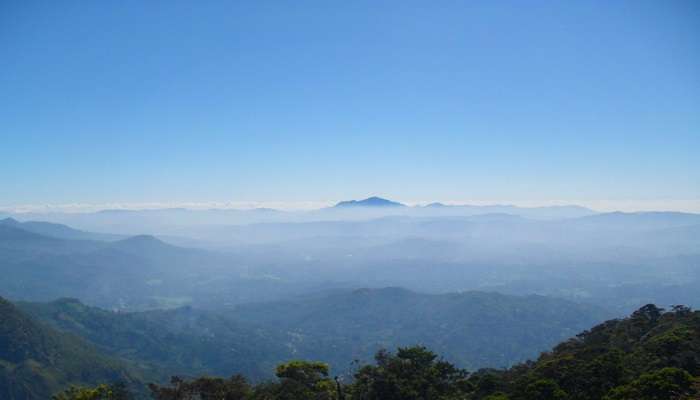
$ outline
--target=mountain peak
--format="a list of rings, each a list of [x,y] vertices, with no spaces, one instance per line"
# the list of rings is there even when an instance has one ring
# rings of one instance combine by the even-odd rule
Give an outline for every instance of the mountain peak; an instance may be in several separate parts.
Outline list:
[[[172,254],[172,251],[178,252],[181,248],[169,244],[151,235],[138,235],[124,239],[110,242],[106,248],[111,250],[115,250],[137,256],[142,257],[147,257],[160,256]]]
[[[349,207],[405,207],[405,205],[401,203],[389,200],[375,196],[361,200],[357,200],[341,201],[334,206],[340,208]]]
[[[0,224],[4,225],[15,226],[21,224],[17,220],[11,217],[10,217],[0,220]]]
[[[418,294],[406,288],[400,287],[383,287],[381,288],[359,288],[354,290],[351,294],[358,295],[371,295],[380,297],[393,296],[406,296],[414,295]]]
[[[151,235],[137,235],[128,238],[116,241],[110,243],[110,247],[125,251],[138,253],[143,252],[149,252],[158,249],[175,247],[162,241],[156,237]]]
[[[424,206],[424,207],[429,208],[442,208],[451,207],[443,203],[438,202],[434,202]]]
[[[115,243],[128,244],[166,244],[154,236],[150,235],[147,235],[138,235],[123,239]]]

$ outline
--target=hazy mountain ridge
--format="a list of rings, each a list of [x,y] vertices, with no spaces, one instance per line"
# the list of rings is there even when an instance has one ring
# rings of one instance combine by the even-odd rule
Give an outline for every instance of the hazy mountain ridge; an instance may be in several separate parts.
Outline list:
[[[30,232],[59,239],[78,240],[86,240],[109,241],[123,239],[123,235],[105,234],[88,232],[72,228],[66,225],[62,224],[39,221],[30,221],[20,222],[13,218],[7,218],[0,221],[0,225],[12,226]]]
[[[333,208],[362,207],[406,207],[404,204],[374,196],[376,197],[370,197],[363,200],[354,200],[342,201],[336,204]]]
[[[123,235],[134,235],[144,233],[158,235],[178,235],[191,236],[192,232],[204,226],[231,225],[242,225],[258,223],[278,223],[372,219],[387,216],[435,217],[455,217],[497,213],[504,213],[539,219],[573,218],[597,214],[592,210],[579,206],[557,206],[523,207],[508,205],[447,205],[436,203],[430,206],[406,206],[399,202],[374,196],[361,200],[349,200],[337,202],[336,206],[309,210],[281,210],[265,208],[247,209],[197,209],[175,208],[132,210],[107,210],[78,213],[42,212],[8,213],[7,215],[23,221],[30,220],[38,220],[74,226],[87,231],[117,233]]]
[[[449,292],[476,289],[496,290],[514,294],[546,294],[608,306],[619,306],[621,312],[627,312],[649,302],[700,304],[700,299],[689,289],[698,282],[697,257],[700,253],[700,237],[697,233],[698,214],[641,213],[553,220],[537,220],[505,214],[487,214],[468,217],[418,217],[392,216],[362,221],[324,221],[297,223],[275,223],[212,227],[211,233],[222,243],[214,250],[175,246],[146,234],[115,241],[69,240],[40,235],[9,224],[0,224],[0,272],[14,278],[0,282],[0,291],[15,299],[46,301],[62,297],[78,297],[89,304],[109,308],[145,309],[186,305],[214,308],[245,302],[275,300],[325,287],[379,287],[397,285],[420,291]],[[623,295],[629,289],[642,293],[644,287],[648,297]]]
[[[99,357],[124,359],[127,365],[148,366],[148,374],[228,374],[239,371],[255,379],[267,378],[276,363],[295,358],[316,359],[330,362],[338,373],[347,373],[353,359],[369,362],[375,350],[423,343],[456,364],[472,369],[486,366],[505,367],[527,359],[591,325],[646,302],[662,300],[663,304],[700,304],[695,284],[700,281],[697,227],[697,214],[644,213],[640,214],[601,214],[592,217],[540,220],[506,214],[485,214],[468,217],[414,217],[398,215],[360,221],[322,221],[298,223],[273,223],[218,227],[217,235],[233,234],[260,244],[234,246],[216,251],[175,246],[148,234],[110,241],[62,239],[31,232],[14,222],[0,224],[0,273],[13,278],[0,281],[0,291],[12,299],[45,300],[69,296],[86,301],[62,300],[46,304],[20,303],[23,310],[63,331],[73,333],[92,342]],[[431,289],[432,295],[399,288],[342,289],[352,287],[391,285]],[[510,294],[463,291],[482,287]],[[532,292],[578,300],[574,303],[559,298],[534,296]],[[614,309],[608,311],[590,304]],[[143,312],[122,311],[156,309]]]

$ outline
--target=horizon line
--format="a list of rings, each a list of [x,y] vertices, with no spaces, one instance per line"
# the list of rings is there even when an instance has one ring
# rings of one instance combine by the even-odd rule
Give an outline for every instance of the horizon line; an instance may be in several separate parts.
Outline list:
[[[8,205],[0,205],[0,212],[14,214],[59,213],[93,213],[103,211],[141,211],[154,210],[185,209],[195,211],[218,210],[241,210],[270,209],[280,211],[296,212],[311,211],[331,207],[343,200],[311,200],[307,201],[198,201],[144,202],[116,202],[98,203],[84,202],[45,204],[33,204],[29,203]],[[595,212],[639,212],[658,211],[700,213],[700,199],[635,200],[474,200],[435,200],[405,201],[390,199],[411,207],[425,206],[432,203],[440,203],[452,206],[512,206],[521,208],[560,207],[566,206],[587,208]]]

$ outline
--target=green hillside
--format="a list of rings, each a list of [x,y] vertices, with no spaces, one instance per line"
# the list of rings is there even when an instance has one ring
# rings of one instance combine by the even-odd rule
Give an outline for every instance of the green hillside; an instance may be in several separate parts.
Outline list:
[[[85,305],[74,299],[61,299],[50,303],[17,303],[23,310],[58,329],[76,334],[94,343],[102,350],[113,355],[136,362],[158,365],[160,369],[169,373],[186,375],[242,373],[252,379],[261,379],[269,377],[276,363],[292,356],[286,344],[286,335],[275,331],[256,328],[215,313],[186,307],[169,310],[158,310],[143,312],[115,312]]]
[[[653,305],[646,305],[627,318],[607,321],[562,342],[536,359],[505,369],[480,369],[470,373],[451,362],[453,355],[416,344],[401,346],[396,352],[376,351],[373,362],[360,362],[336,382],[332,380],[333,371],[343,371],[342,366],[325,364],[327,358],[310,356],[311,352],[283,353],[280,349],[289,347],[284,335],[242,324],[229,317],[188,309],[138,313],[116,313],[86,306],[74,300],[63,300],[45,304],[21,304],[22,308],[64,330],[72,330],[99,344],[99,349],[82,339],[39,323],[9,302],[0,299],[0,399],[47,399],[71,385],[92,386],[102,383],[125,382],[136,394],[141,386],[134,368],[99,352],[103,350],[133,361],[158,363],[170,371],[182,370],[181,376],[206,375],[196,379],[174,378],[170,385],[150,384],[153,399],[300,400],[314,399],[373,400],[689,400],[698,398],[700,386],[700,312],[679,305],[667,313]],[[479,307],[462,311],[482,326],[491,328],[514,323],[514,316],[521,313],[521,325],[510,326],[512,331],[531,330],[531,334],[547,330],[532,324],[531,319],[549,317],[548,327],[553,330],[552,309],[531,314],[523,307],[542,308],[546,303],[524,301],[511,314],[507,305],[508,296],[503,296],[499,303],[500,316],[491,317],[475,312]],[[434,330],[435,344],[451,327],[445,320],[437,324],[424,315],[415,294],[396,289],[380,290],[382,300],[402,303],[419,318],[426,318],[424,330]],[[348,300],[347,296],[366,296],[374,290],[337,294],[346,301],[326,297],[327,311],[335,316],[320,324],[327,327],[342,320],[345,305],[359,311],[357,301],[369,307],[378,301],[365,298]],[[281,331],[314,309],[293,312],[277,303],[277,314],[264,314],[266,318],[279,318]],[[352,338],[366,331],[384,326],[375,319],[350,330],[350,325],[360,320],[348,320],[337,332],[344,331]],[[103,386],[93,391],[72,391],[64,399],[111,400]],[[245,370],[258,371],[248,376],[234,375],[231,379],[209,378],[214,367],[224,377]],[[277,379],[253,384],[263,368]],[[399,313],[387,313],[385,319],[392,324],[405,319]],[[472,302],[479,298],[497,300],[489,294],[471,293]],[[442,299],[442,309],[434,309],[435,314],[449,310],[450,299]],[[457,319],[454,323],[467,332],[471,329],[466,321]],[[485,355],[495,351],[480,338]],[[323,340],[315,339],[321,353],[327,354]],[[492,341],[514,341],[513,337],[494,337]],[[470,339],[458,337],[467,349]],[[381,313],[393,309],[387,306],[374,311]],[[239,310],[237,318],[243,318],[248,310]],[[402,299],[405,295],[415,299],[411,304]],[[77,397],[86,393],[99,393],[92,397]],[[347,342],[339,341],[338,353]],[[314,297],[301,302],[317,302]],[[309,318],[309,328],[317,325]],[[161,381],[154,373],[150,379]],[[343,339],[336,335],[327,340]]]
[[[91,341],[110,354],[134,361],[154,364],[170,374],[208,374],[223,375],[239,373],[255,380],[270,378],[275,364],[297,358],[323,360],[332,364],[334,373],[349,374],[355,360],[368,363],[378,349],[424,344],[463,368],[505,367],[532,357],[584,329],[605,319],[605,313],[596,308],[538,296],[519,297],[490,293],[472,292],[441,295],[425,295],[397,288],[348,291],[271,303],[252,304],[221,311],[209,311],[186,307],[170,310],[157,310],[142,312],[115,312],[87,306],[76,300],[64,299],[48,303],[18,303],[23,310],[61,330],[72,332]]]
[[[652,304],[642,308],[626,319],[607,321],[560,344],[537,359],[505,370],[479,370],[471,374],[439,358],[427,348],[418,346],[400,348],[394,353],[379,351],[373,364],[359,365],[350,383],[334,385],[325,364],[299,361],[281,365],[277,369],[278,382],[251,386],[240,377],[234,377],[229,380],[205,378],[189,381],[175,379],[170,387],[151,386],[154,398],[162,400],[205,398],[207,394],[215,393],[228,400],[282,399],[289,400],[323,399],[366,400],[691,400],[700,398],[700,313],[681,306],[665,313]]]
[[[289,332],[296,356],[327,361],[339,372],[345,371],[352,360],[371,361],[373,355],[378,349],[421,344],[427,346],[461,367],[473,369],[483,367],[507,367],[530,358],[585,329],[608,318],[610,314],[596,307],[543,296],[509,296],[496,293],[475,291],[434,295],[418,293],[400,288],[361,289],[281,302],[242,305],[234,308],[233,315],[238,320],[259,324],[264,327]]]
[[[618,400],[670,399],[689,398],[681,396],[691,384],[684,384],[686,376],[700,377],[700,312],[679,306],[667,313],[653,305],[648,305],[633,313],[629,318],[608,321],[556,346],[551,352],[544,353],[534,362],[516,367],[500,375],[504,390],[514,399],[530,399],[538,388],[548,387],[551,392],[561,394],[553,397],[575,400],[601,399]]]
[[[139,385],[133,369],[121,362],[101,354],[89,343],[73,335],[59,332],[42,324],[27,316],[12,304],[4,299],[0,298],[0,372],[0,399],[6,400],[33,399],[48,399],[55,392],[66,387],[70,384],[94,384],[100,382],[123,382],[131,386]]]

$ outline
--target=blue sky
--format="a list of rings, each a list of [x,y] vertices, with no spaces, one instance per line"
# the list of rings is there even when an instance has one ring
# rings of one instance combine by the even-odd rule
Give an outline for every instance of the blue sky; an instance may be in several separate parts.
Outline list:
[[[322,201],[364,197],[375,194],[406,201],[437,200],[537,202],[646,202],[673,209],[673,204],[700,204],[700,3],[693,1],[539,2],[377,1],[229,1],[185,2],[175,1],[53,2],[5,1],[0,4],[0,205],[30,204],[243,201],[283,202]]]

